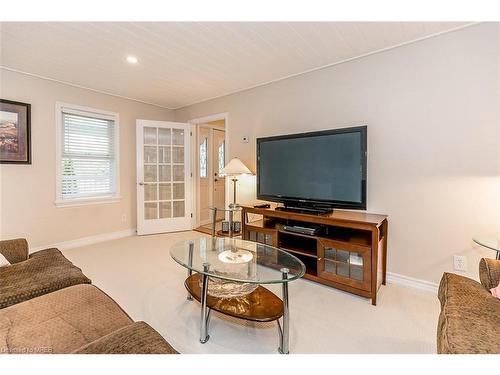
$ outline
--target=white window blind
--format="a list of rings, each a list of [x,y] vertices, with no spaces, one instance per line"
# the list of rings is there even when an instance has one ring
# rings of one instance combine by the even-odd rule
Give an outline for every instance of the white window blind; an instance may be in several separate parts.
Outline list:
[[[107,115],[63,108],[61,112],[62,117],[61,136],[62,143],[60,157],[61,168],[60,179],[60,199],[64,201],[82,198],[91,198],[112,197],[117,194],[117,170],[116,150],[118,146],[116,142],[116,134],[115,117]]]

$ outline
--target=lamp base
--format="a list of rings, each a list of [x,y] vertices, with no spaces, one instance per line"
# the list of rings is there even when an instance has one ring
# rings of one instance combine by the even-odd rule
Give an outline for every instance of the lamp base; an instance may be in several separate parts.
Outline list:
[[[233,205],[236,205],[236,182],[239,180],[236,178],[232,178],[231,180],[233,183]]]

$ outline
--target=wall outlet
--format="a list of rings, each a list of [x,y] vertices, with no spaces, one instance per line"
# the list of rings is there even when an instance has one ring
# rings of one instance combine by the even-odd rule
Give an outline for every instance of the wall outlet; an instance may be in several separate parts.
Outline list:
[[[453,257],[453,262],[454,270],[459,271],[467,271],[467,259],[465,256],[455,255]]]
[[[126,222],[127,218],[126,214],[122,214],[121,216],[121,220],[124,224]]]

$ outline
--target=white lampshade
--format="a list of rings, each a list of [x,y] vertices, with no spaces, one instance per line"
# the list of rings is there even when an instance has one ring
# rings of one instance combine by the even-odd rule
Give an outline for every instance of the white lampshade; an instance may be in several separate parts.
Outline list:
[[[243,174],[251,174],[251,171],[242,163],[240,159],[236,158],[232,158],[229,162],[222,170],[220,174],[222,176],[231,176]]]

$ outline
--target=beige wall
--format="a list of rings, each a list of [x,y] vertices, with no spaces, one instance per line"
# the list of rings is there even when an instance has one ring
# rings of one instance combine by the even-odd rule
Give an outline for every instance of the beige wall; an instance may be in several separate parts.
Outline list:
[[[32,247],[36,247],[84,237],[136,228],[135,153],[135,119],[173,120],[173,112],[169,110],[37,78],[0,69],[0,98],[32,103],[32,165],[0,165],[1,192],[0,201],[1,216],[0,220],[0,238],[27,237]],[[59,208],[55,207],[55,101],[59,101],[111,111],[118,112],[120,116],[120,175],[121,199],[119,203],[115,203]],[[124,214],[126,221],[121,221]]]
[[[482,24],[268,85],[184,108],[175,112],[176,121],[184,121],[217,113],[228,112],[228,156],[240,158],[255,171],[255,137],[368,124],[368,211],[390,214],[388,270],[393,272],[438,283],[443,271],[452,269],[452,254],[464,254],[468,256],[469,275],[477,277],[477,260],[482,255],[493,256],[491,252],[481,251],[472,247],[471,236],[481,234],[499,234],[499,177],[499,28],[497,24]],[[250,137],[250,143],[241,143],[242,136]]]

